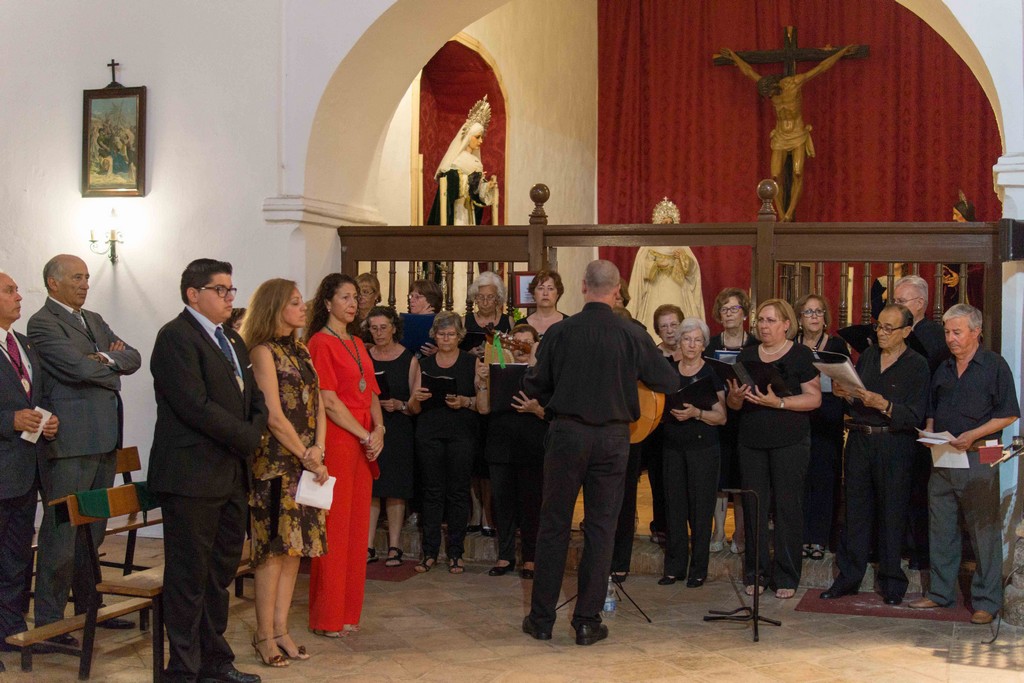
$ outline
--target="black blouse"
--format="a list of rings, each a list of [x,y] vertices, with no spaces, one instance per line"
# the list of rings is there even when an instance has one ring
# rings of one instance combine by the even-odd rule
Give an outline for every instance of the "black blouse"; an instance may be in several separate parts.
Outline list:
[[[677,445],[697,449],[717,446],[719,442],[719,428],[696,419],[679,421],[667,413],[663,430],[665,440]],[[679,375],[679,387],[682,388],[705,377],[710,377],[716,392],[724,391],[725,386],[722,380],[709,364],[705,362],[698,372],[694,376]]]
[[[809,436],[810,428],[809,412],[774,408],[755,404],[745,401],[741,411],[739,434],[739,443],[750,448],[776,448],[794,444]],[[778,371],[791,395],[802,394],[801,384],[811,380],[819,374],[813,363],[813,352],[805,346],[794,343],[788,352],[772,363]],[[739,354],[738,361],[761,361],[757,347],[746,347]]]
[[[445,407],[422,411],[417,420],[417,435],[428,434],[442,435],[454,429],[464,429],[477,430],[478,414],[467,407],[457,409]],[[445,368],[438,367],[436,356],[425,357],[420,360],[421,372],[436,376],[444,376],[453,377],[456,382],[456,392],[458,396],[475,397],[475,356],[460,351],[457,360],[452,366]]]

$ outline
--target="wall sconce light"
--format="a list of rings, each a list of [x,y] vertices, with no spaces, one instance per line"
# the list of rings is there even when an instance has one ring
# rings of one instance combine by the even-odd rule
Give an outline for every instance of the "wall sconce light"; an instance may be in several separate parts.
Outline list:
[[[123,242],[123,235],[115,228],[118,218],[116,210],[112,207],[110,217],[112,226],[109,231],[109,236],[105,239],[97,240],[95,234],[95,230],[90,230],[90,250],[94,253],[101,255],[107,255],[112,265],[118,262],[117,248],[116,245]],[[106,248],[102,248],[98,245],[106,243]]]

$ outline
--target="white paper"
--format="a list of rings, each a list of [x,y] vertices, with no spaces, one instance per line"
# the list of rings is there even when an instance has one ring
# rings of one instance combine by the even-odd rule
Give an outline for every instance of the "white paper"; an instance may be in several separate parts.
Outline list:
[[[45,425],[53,414],[37,406],[33,409],[42,415],[42,419],[39,427],[35,432],[22,431],[21,438],[31,443],[37,443]]]
[[[933,466],[941,468],[969,469],[969,462],[966,452],[957,449],[949,444],[955,437],[948,431],[937,433],[917,429],[919,436],[917,441],[929,446],[933,460]]]
[[[303,470],[297,487],[296,502],[302,505],[330,510],[333,498],[333,489],[336,481],[336,477],[330,477],[322,486],[315,481],[315,476],[311,471]]]
[[[865,387],[851,362],[847,361],[844,363],[828,363],[815,361],[812,365],[824,375],[842,384],[844,388],[851,389],[859,388],[864,389]]]

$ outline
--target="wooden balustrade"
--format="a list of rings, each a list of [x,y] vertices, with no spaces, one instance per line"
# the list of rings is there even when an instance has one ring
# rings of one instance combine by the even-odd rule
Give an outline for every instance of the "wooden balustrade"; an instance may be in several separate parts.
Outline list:
[[[396,305],[396,262],[409,261],[409,282],[419,275],[417,268],[425,262],[443,263],[445,307],[451,310],[454,275],[464,266],[467,285],[473,278],[475,264],[502,264],[511,298],[511,274],[518,264],[526,264],[530,271],[557,267],[557,250],[564,247],[651,246],[673,245],[746,247],[752,249],[751,297],[754,302],[781,293],[783,280],[779,264],[794,264],[814,274],[804,282],[837,303],[839,323],[870,322],[871,310],[872,264],[887,264],[882,277],[891,293],[896,276],[895,264],[910,264],[910,272],[918,275],[923,264],[960,264],[960,301],[965,300],[968,264],[984,264],[984,335],[990,349],[1000,349],[1001,272],[1000,249],[1008,221],[985,223],[920,222],[916,223],[777,223],[772,209],[770,187],[763,182],[757,188],[762,204],[755,222],[734,223],[579,225],[548,225],[544,206],[551,193],[541,184],[530,190],[535,207],[526,226],[435,227],[431,226],[339,227],[343,271],[355,275],[361,262],[368,262],[373,273],[383,264],[388,269],[388,304]],[[931,290],[933,319],[942,317],[942,266],[937,265]],[[859,272],[862,299],[859,320],[853,322],[849,294]],[[825,292],[825,264],[839,264],[839,292]],[[466,299],[467,311],[473,303]]]

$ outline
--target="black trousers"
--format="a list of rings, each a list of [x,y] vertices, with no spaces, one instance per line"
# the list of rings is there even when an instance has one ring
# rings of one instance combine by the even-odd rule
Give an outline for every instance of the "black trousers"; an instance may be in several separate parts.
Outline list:
[[[28,603],[27,579],[31,569],[33,557],[32,545],[38,488],[38,479],[20,496],[0,500],[0,639],[27,630],[23,610]]]
[[[754,497],[744,493],[744,516],[747,550],[744,554],[744,581],[746,585],[769,584],[775,588],[798,589],[802,568],[803,496],[810,449],[810,436],[799,442],[778,448],[752,448],[741,443],[738,447],[743,488],[756,491],[759,502],[758,516],[754,514],[755,506]],[[769,507],[774,499],[775,514],[774,545],[774,559],[770,565],[768,523]],[[755,557],[753,544],[755,520],[759,521],[759,577],[755,572]]]
[[[624,492],[615,533],[611,572],[616,573],[629,573],[631,565],[631,558],[636,528],[636,511],[639,479],[641,467],[643,441],[639,444],[630,444],[629,455],[624,481]]]
[[[528,465],[505,463],[489,463],[492,496],[498,540],[498,558],[514,565],[516,561],[516,541],[515,532],[518,525],[521,532],[522,562],[534,562],[535,558],[543,482],[543,464]]]
[[[929,507],[928,486],[932,471],[932,459],[930,449],[921,444],[917,444],[912,458],[910,502],[907,509],[906,530],[904,541],[904,551],[911,560],[923,568],[928,567],[930,556],[929,527]]]
[[[686,444],[678,442],[666,435],[662,462],[668,532],[664,569],[664,574],[671,577],[706,579],[709,560],[713,518],[720,472],[721,450],[717,442],[708,447],[704,441]],[[691,539],[688,528],[692,531],[692,552]]]
[[[217,498],[191,497],[163,493],[158,496],[163,515],[165,566],[163,599],[165,624],[169,646],[169,658],[165,680],[194,680],[197,674],[223,672],[232,666],[234,655],[224,636],[228,621],[229,587],[233,581],[242,553],[248,512],[247,497],[241,478],[244,474],[239,466],[239,478],[231,490]]]
[[[658,426],[648,438],[641,442],[642,464],[647,470],[652,496],[652,515],[651,532],[665,533],[667,529],[665,496],[662,481],[663,428]]]
[[[832,532],[835,515],[835,496],[842,449],[842,432],[840,424],[838,431],[827,429],[812,429],[810,452],[810,459],[806,480],[804,504],[804,543],[828,547]]]
[[[893,434],[867,434],[851,431],[847,441],[845,462],[846,510],[843,538],[836,558],[840,573],[834,581],[842,591],[859,589],[869,560],[873,530],[877,524],[878,582],[884,596],[902,598],[907,591],[908,579],[901,567],[901,552],[911,488],[911,478],[914,453],[917,446],[913,435]]]
[[[556,419],[550,426],[546,439],[543,498],[537,544],[537,557],[530,616],[533,623],[542,630],[550,630],[554,623],[565,567],[575,503],[581,486],[583,490],[586,521],[584,532],[584,548],[578,571],[578,592],[572,623],[575,629],[585,623],[598,624],[606,592],[616,522],[622,501],[624,476],[628,460],[629,444],[628,424],[619,423],[602,426],[591,426],[565,419]]]
[[[449,437],[434,436],[416,439],[416,456],[420,473],[420,497],[422,506],[423,550],[425,557],[436,557],[440,550],[442,520],[447,519],[446,555],[450,558],[460,558],[463,554],[463,545],[470,513],[470,486],[476,449],[476,440],[473,436],[456,431]]]

